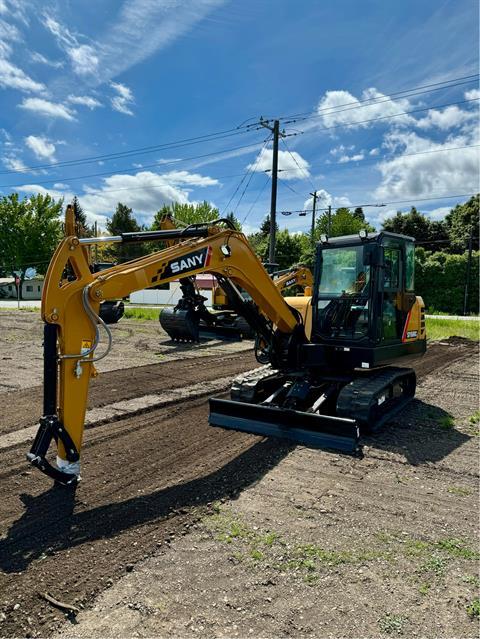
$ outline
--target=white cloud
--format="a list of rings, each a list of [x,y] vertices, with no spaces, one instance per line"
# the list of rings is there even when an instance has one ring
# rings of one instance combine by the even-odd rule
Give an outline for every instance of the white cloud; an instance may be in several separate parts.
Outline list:
[[[41,92],[46,88],[43,84],[34,80],[21,69],[4,58],[0,57],[0,87],[11,89],[16,89],[27,92]]]
[[[349,156],[347,155],[342,155],[338,160],[339,163],[345,163],[359,161],[363,160],[365,156],[363,152]]]
[[[447,207],[441,207],[428,211],[424,211],[425,214],[433,220],[437,221],[442,220],[444,219],[447,214],[451,211],[451,207],[449,206],[445,206]]]
[[[317,208],[322,208],[327,207],[333,204],[333,196],[327,191],[323,189],[319,189],[317,192]],[[313,210],[313,197],[310,197],[305,201],[304,206],[304,210]]]
[[[2,158],[4,165],[10,170],[24,172],[27,168],[21,159],[11,155],[10,156],[6,156]]]
[[[95,98],[88,96],[71,96],[67,99],[69,103],[74,104],[85,106],[92,110],[98,107],[103,106],[101,102]]]
[[[379,148],[374,148],[370,150],[369,153],[370,156],[377,156],[379,153]]]
[[[67,50],[67,52],[71,60],[74,72],[79,75],[87,75],[96,73],[99,63],[99,59],[94,48],[89,45],[81,45]]]
[[[278,153],[278,169],[282,172],[280,176],[282,180],[303,179],[310,177],[309,164],[300,154],[294,151],[291,153],[280,150]],[[257,172],[271,171],[272,165],[273,150],[269,149],[263,148],[255,161],[248,165],[246,169],[253,169]]]
[[[117,95],[111,98],[111,104],[113,109],[119,112],[123,113],[127,115],[134,115],[130,107],[134,102],[133,94],[130,89],[126,86],[120,83],[111,82],[110,84],[113,89],[117,92]]]
[[[103,35],[101,46],[101,63],[99,67],[99,81],[106,81],[119,75],[126,70],[142,61],[157,51],[167,46],[191,29],[210,12],[215,8],[223,4],[225,0],[197,0],[193,3],[189,0],[177,0],[173,2],[154,0],[131,0],[123,3],[109,31]]]
[[[46,88],[43,84],[34,80],[19,67],[10,61],[10,57],[12,53],[12,45],[21,43],[23,39],[22,35],[16,26],[9,23],[0,18],[0,87],[11,89],[15,89],[26,92],[41,92]],[[8,9],[7,13],[11,14]]]
[[[355,145],[351,145],[347,146],[340,144],[339,146],[335,147],[330,150],[330,154],[336,156],[345,154],[348,151],[352,151],[355,149]]]
[[[478,89],[473,89],[464,93],[466,94],[464,94],[466,100],[473,100],[480,99],[480,90]]]
[[[430,109],[426,116],[416,121],[416,126],[422,129],[427,129],[435,127],[441,130],[446,130],[460,126],[470,121],[478,119],[478,111],[469,111],[460,109],[455,105],[451,105],[442,110]]]
[[[442,143],[436,142],[412,132],[394,131],[385,136],[384,146],[391,151],[401,152],[398,156],[390,160],[383,160],[376,165],[381,174],[381,182],[374,192],[374,197],[382,199],[406,199],[410,197],[433,197],[452,194],[473,192],[478,190],[479,178],[479,157],[478,148],[465,148],[451,149],[455,147],[478,143],[478,133],[475,128],[454,137],[450,136]],[[413,153],[421,153],[418,155],[410,155]]]
[[[71,121],[75,120],[73,111],[67,107],[59,103],[54,103],[44,99],[38,98],[26,98],[19,106],[23,109],[31,111],[43,116],[54,118],[59,118]]]
[[[360,99],[357,98],[347,91],[327,91],[318,103],[317,110],[321,124],[326,127],[349,125],[353,128],[365,128],[371,126],[374,122],[362,122],[366,120],[370,120],[398,114],[406,110],[410,105],[409,101],[405,99],[393,100],[375,88],[368,88],[362,92]],[[407,115],[402,115],[393,120],[398,124],[409,124],[414,119]],[[367,104],[361,104],[360,100],[367,100]]]
[[[46,137],[30,135],[24,139],[26,144],[38,159],[47,159],[53,161],[55,152],[55,145],[50,141]]]
[[[43,64],[57,69],[63,67],[63,61],[57,61],[51,60],[47,58],[43,55],[38,52],[33,52],[31,55],[31,60],[36,63]]]
[[[138,220],[150,223],[155,213],[163,204],[192,202],[189,198],[191,187],[206,187],[218,184],[218,180],[211,177],[185,171],[173,171],[164,174],[160,174],[149,171],[142,171],[132,175],[117,174],[104,178],[100,187],[85,186],[77,195],[87,216],[89,223],[96,221],[103,227],[108,216],[112,215],[119,201],[132,208]],[[19,192],[36,193],[49,193],[56,198],[64,197],[66,201],[72,200],[73,194],[69,186],[58,182],[53,189],[47,189],[39,185],[29,184],[18,187]]]

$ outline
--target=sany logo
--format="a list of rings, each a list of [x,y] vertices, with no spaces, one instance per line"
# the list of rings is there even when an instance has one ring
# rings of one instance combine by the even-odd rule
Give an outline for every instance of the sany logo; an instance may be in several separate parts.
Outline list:
[[[171,269],[174,274],[188,270],[194,269],[203,265],[203,255],[197,255],[199,254],[175,262],[171,262],[170,265]]]
[[[180,258],[170,261],[159,275],[158,279],[162,280],[191,271],[207,267],[209,265],[212,251],[212,247],[209,246],[186,254]],[[152,281],[152,282],[157,281],[157,275]]]
[[[293,278],[285,282],[285,287],[288,287],[296,283],[296,278]]]

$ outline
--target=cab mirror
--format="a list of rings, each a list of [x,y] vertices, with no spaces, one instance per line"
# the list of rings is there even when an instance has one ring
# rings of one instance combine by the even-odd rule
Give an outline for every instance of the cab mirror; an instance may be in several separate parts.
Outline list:
[[[363,263],[365,266],[380,267],[384,266],[384,252],[383,247],[375,243],[364,244],[363,251]]]

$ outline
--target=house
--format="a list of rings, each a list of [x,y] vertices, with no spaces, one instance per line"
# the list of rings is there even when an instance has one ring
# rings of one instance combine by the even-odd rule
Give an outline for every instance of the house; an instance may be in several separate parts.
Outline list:
[[[41,300],[44,280],[42,276],[37,276],[33,278],[24,280],[22,284],[21,299],[26,300]],[[0,278],[0,299],[10,298],[11,299],[17,299],[17,295],[18,295],[14,277],[7,277],[5,278]]]

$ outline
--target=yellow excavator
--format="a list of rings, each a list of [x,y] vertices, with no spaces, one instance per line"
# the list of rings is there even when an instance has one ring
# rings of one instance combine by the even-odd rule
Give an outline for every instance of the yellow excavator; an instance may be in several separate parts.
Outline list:
[[[62,485],[73,485],[78,481],[89,381],[96,374],[95,363],[110,352],[112,332],[99,316],[100,302],[124,297],[136,290],[203,273],[212,273],[263,342],[260,361],[270,362],[232,382],[231,399],[211,398],[209,422],[214,426],[289,439],[302,444],[354,453],[358,450],[361,434],[376,430],[415,395],[415,371],[391,365],[425,353],[426,338],[423,300],[414,294],[414,238],[387,232],[332,238],[323,236],[317,247],[312,296],[284,298],[244,237],[225,220],[178,229],[126,233],[106,238],[76,238],[72,206],[66,209],[65,236],[54,253],[45,278],[41,311],[44,324],[44,404],[39,429],[27,458],[35,466]],[[105,241],[119,243],[166,241],[180,241],[149,255],[92,274],[88,262],[88,246]],[[47,460],[48,448],[54,439],[57,449],[56,465]],[[100,327],[108,338],[103,352],[99,353]],[[239,289],[247,292],[255,304],[246,304]],[[75,277],[63,277],[67,267]]]
[[[161,310],[159,316],[159,322],[163,329],[173,341],[186,342],[198,342],[201,337],[226,337],[255,338],[255,332],[244,317],[238,313],[239,308],[235,301],[230,299],[222,287],[215,281],[212,293],[213,305],[210,311],[205,305],[207,298],[201,294],[196,284],[194,277],[180,278],[180,287],[183,295],[174,307],[167,307]],[[271,276],[279,292],[283,293],[286,289],[296,286],[303,290],[302,294],[311,296],[311,289],[313,282],[312,272],[306,267],[300,265],[271,274]],[[241,291],[245,303],[255,304],[245,291]]]
[[[159,322],[163,329],[173,341],[182,342],[199,342],[200,338],[222,337],[231,338],[255,338],[255,332],[243,316],[238,313],[238,305],[234,300],[230,300],[226,292],[219,284],[217,280],[214,281],[212,292],[212,306],[211,311],[205,304],[207,298],[201,293],[194,276],[179,278],[182,296],[174,307],[167,307],[161,310],[159,316]],[[272,279],[281,293],[290,287],[295,286],[309,289],[303,294],[311,295],[311,289],[313,282],[312,272],[306,267],[299,265],[271,274]],[[172,230],[187,226],[168,213],[163,216],[158,227],[162,230]],[[245,302],[253,303],[250,297],[245,291],[241,291]],[[177,244],[179,240],[170,240],[165,243],[168,247]]]

